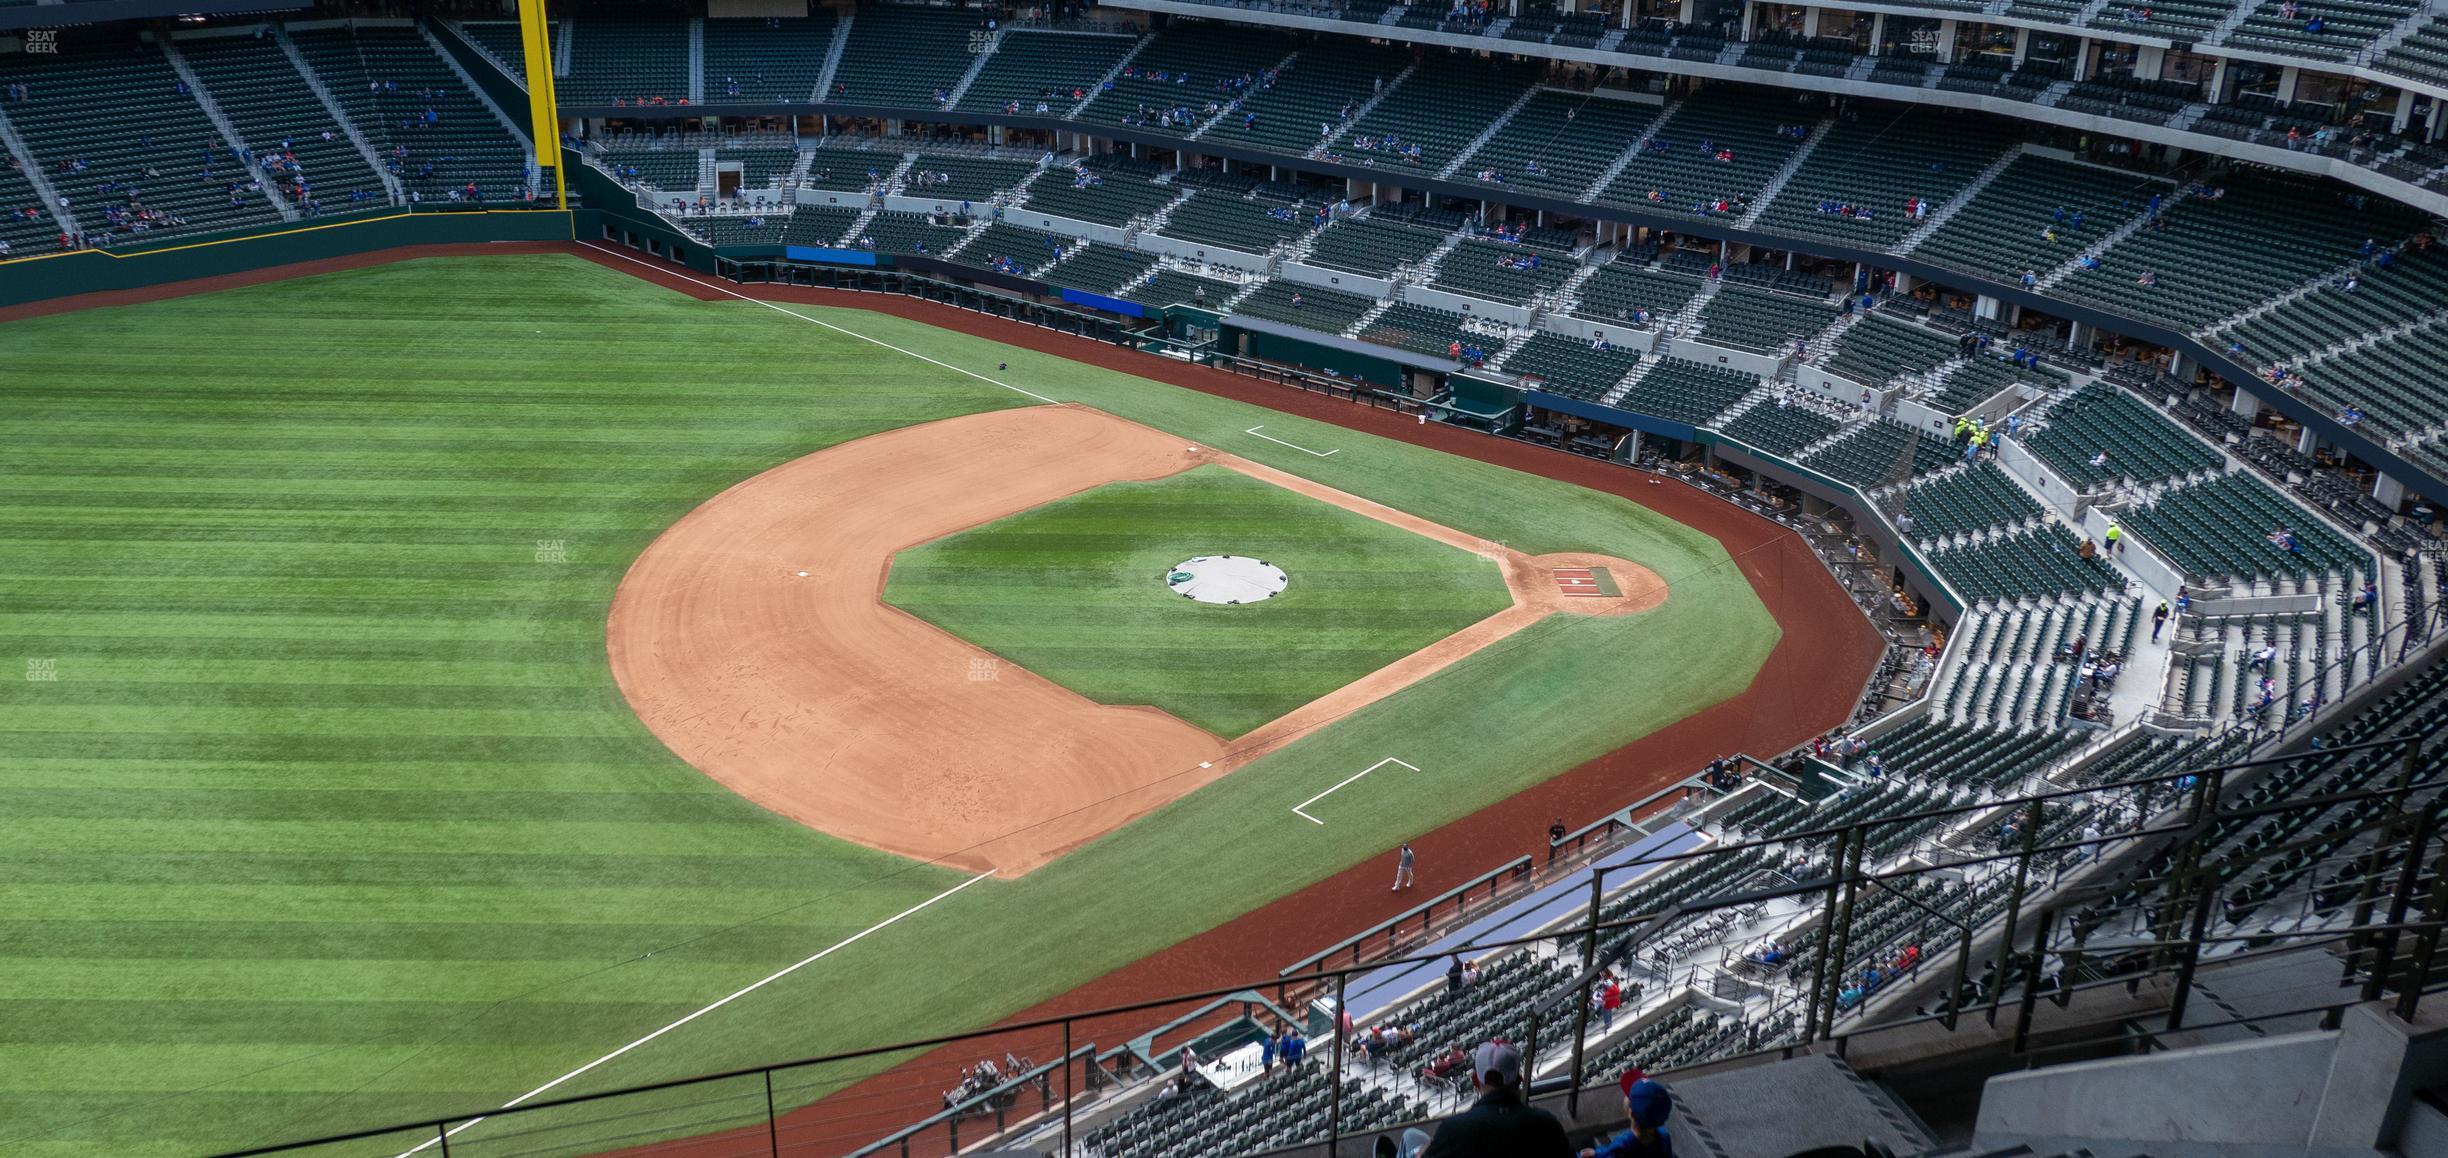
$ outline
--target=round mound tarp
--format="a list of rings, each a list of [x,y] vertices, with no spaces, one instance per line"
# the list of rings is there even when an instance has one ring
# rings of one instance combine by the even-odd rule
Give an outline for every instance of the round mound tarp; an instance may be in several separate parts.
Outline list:
[[[1164,581],[1175,593],[1200,602],[1223,605],[1237,605],[1258,602],[1280,594],[1288,584],[1288,577],[1281,569],[1263,560],[1244,556],[1216,555],[1195,557],[1177,565],[1166,574]]]

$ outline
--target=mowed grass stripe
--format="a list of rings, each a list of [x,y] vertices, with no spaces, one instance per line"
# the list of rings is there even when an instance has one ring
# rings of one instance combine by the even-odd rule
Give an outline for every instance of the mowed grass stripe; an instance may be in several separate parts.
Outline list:
[[[794,912],[739,926],[684,923],[570,923],[438,921],[420,923],[413,932],[420,956],[443,955],[454,961],[551,961],[598,962],[633,955],[638,944],[687,944],[692,958],[758,964],[797,959],[827,926]],[[403,930],[395,923],[341,920],[281,921],[243,919],[221,922],[211,947],[215,960],[401,959]],[[129,920],[93,921],[25,919],[0,921],[0,937],[8,938],[13,958],[70,957],[180,961],[197,959],[175,943],[186,922]]]
[[[0,855],[0,978],[41,959],[56,990],[0,1013],[0,1151],[13,1155],[182,1154],[499,1104],[963,880],[825,838],[747,806],[675,760],[622,708],[601,734],[557,735],[579,711],[516,698],[465,709],[463,688],[606,686],[601,625],[550,618],[575,600],[603,602],[651,535],[710,496],[777,464],[878,430],[1028,402],[1019,394],[751,305],[697,302],[564,257],[432,260],[1,326],[0,518],[42,530],[0,543],[0,597],[60,598],[79,577],[130,576],[137,586],[92,588],[110,608],[23,614],[0,625],[0,677],[14,683],[21,657],[57,661],[34,701],[0,700],[0,787],[263,796],[274,820],[216,801],[207,816],[54,816]],[[982,1025],[1372,855],[1389,832],[1425,832],[1743,686],[1775,632],[1712,542],[1618,500],[980,339],[852,310],[825,318],[1044,395],[1080,400],[1526,550],[1590,550],[1639,560],[1679,583],[1669,606],[1639,618],[1540,627],[1020,881],[983,884],[563,1087],[573,1092]],[[1310,826],[1284,808],[1392,749],[1432,751],[1411,795],[1360,794],[1361,823]],[[333,731],[218,731],[232,685],[278,685]],[[36,729],[9,722],[80,679],[136,699]],[[381,721],[321,685],[436,687],[434,706]],[[347,793],[426,795],[432,816],[377,820],[345,811]],[[103,1042],[115,1017],[194,1027],[210,1041]],[[684,1125],[647,1114],[570,1150],[609,1149]],[[146,726],[144,695],[171,700],[193,685],[175,730]],[[1287,439],[1344,451],[1321,460],[1238,434],[1258,422]],[[652,799],[672,805],[653,820],[563,820]],[[785,1106],[867,1071],[837,1066],[818,1084],[782,1083]],[[79,967],[115,960],[108,989],[71,990]],[[330,1041],[353,1007],[369,1014],[363,1039]],[[1244,649],[1199,648],[1275,681]],[[381,614],[297,615],[355,598]],[[569,563],[540,563],[532,539],[560,541]],[[414,1004],[436,1012],[430,1027],[385,1013]],[[498,731],[453,734],[485,710]],[[212,537],[166,534],[206,520]]]
[[[931,622],[1102,703],[1152,705],[1224,736],[1236,736],[1511,604],[1493,562],[1221,467],[1205,467],[1154,482],[1115,484],[1037,508],[900,554],[892,565],[886,598]],[[1196,555],[1255,555],[1291,576],[1283,594],[1241,607],[1200,604],[1172,593],[1163,580],[1174,565]]]

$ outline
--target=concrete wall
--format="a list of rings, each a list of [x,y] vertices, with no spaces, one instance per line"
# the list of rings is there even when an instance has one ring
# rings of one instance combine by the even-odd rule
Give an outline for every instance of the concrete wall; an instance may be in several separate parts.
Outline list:
[[[1490,302],[1420,286],[1405,287],[1403,301],[1433,308],[1449,310],[1467,315],[1495,319],[1512,325],[1529,325],[1532,312],[1529,308]]]
[[[1783,366],[1783,358],[1707,344],[1681,338],[1671,338],[1666,343],[1668,355],[1705,364],[1721,366],[1770,378],[1775,377]],[[1853,393],[1841,399],[1848,405],[1858,404],[1858,388]]]
[[[1094,242],[1119,246],[1125,244],[1125,231],[1121,228],[1048,214],[1023,208],[1006,209],[1003,219],[1004,223],[1024,228],[1035,229],[1067,237],[1085,237]]]
[[[2217,1153],[2239,1158],[2298,1158],[2303,1155],[2320,1109],[2338,1034],[2309,1032],[2130,1058],[2118,1058],[2006,1074],[1990,1079],[1981,1100],[1975,1134],[1980,1147],[2005,1147],[2024,1142],[2053,1153],[2052,1138],[2113,1139],[2166,1158],[2182,1153]]]
[[[1265,273],[1269,262],[1265,256],[1175,239],[1144,231],[1136,238],[1137,247],[1146,252],[1175,256],[1194,262],[1206,262],[1255,273]]]
[[[1636,350],[1645,355],[1655,353],[1660,340],[1660,333],[1655,329],[1637,329],[1628,324],[1592,321],[1566,315],[1549,314],[1539,319],[1537,328],[1587,341],[1601,336],[1617,347]]]
[[[2039,495],[2044,503],[2070,522],[2079,518],[2078,511],[2082,507],[2080,491],[2042,461],[2018,440],[2008,439],[2001,443],[1997,459],[2000,466],[2031,486]]]
[[[2114,558],[2156,590],[2172,594],[2178,586],[2194,585],[2192,581],[2174,564],[2144,542],[2132,527],[2124,526]],[[2105,533],[2110,523],[2110,515],[2095,507],[2086,511],[2079,525],[2079,534],[2106,547]]]
[[[1285,262],[1279,267],[1278,276],[1284,279],[1305,284],[1378,298],[1388,297],[1392,291],[1392,282],[1388,279],[1376,278],[1349,272],[1294,262]]]

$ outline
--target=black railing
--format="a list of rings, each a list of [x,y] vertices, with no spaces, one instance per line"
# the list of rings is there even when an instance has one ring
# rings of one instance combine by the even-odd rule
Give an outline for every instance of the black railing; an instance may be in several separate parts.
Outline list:
[[[2031,1054],[2041,1002],[2068,1009],[2081,996],[2151,986],[2164,994],[2164,1031],[2207,1027],[2186,1017],[2197,972],[2213,959],[2310,947],[2339,949],[2340,989],[2307,1013],[2393,996],[2395,1014],[2411,1020],[2436,977],[2448,896],[2437,821],[2448,779],[2415,736],[2169,772],[2142,780],[1926,809],[1597,868],[1585,908],[1559,926],[1473,946],[1476,959],[1535,971],[1516,1001],[1467,1023],[1471,1035],[1505,1035],[1522,1044],[1541,1083],[1580,1090],[1634,1060],[1651,1069],[1818,1049],[1855,1050],[1897,1029],[2013,1019],[2004,1049]],[[1224,988],[692,1077],[233,1152],[228,1158],[274,1153],[587,1152],[717,1134],[737,1153],[931,1153],[1032,1132],[1067,1154],[1096,1126],[1165,1084],[1206,1082],[1177,1074],[1157,1036],[1206,1041],[1237,1024],[1232,1006],[1271,986],[1321,996],[1300,1010],[1332,1075],[1390,1063],[1363,1048],[1371,1028],[1419,1017],[1422,1001],[1465,1012],[1469,992],[1442,994],[1442,969],[1419,970],[1439,992],[1359,1015],[1361,1038],[1334,1032],[1352,986],[1376,971],[1443,963],[1444,953],[1317,966]],[[1005,1074],[994,1090],[931,1114],[843,1091],[887,1066],[941,1047],[1059,1058]],[[2328,921],[2284,933],[2222,927],[2228,888],[2265,870],[2317,879],[2320,866],[2363,866],[2351,903],[2335,901]],[[1964,826],[2001,811],[2024,819],[2012,837],[1938,865],[1911,861],[1881,870],[1867,851],[1932,826]],[[1638,1035],[1678,1014],[1729,1003],[1744,1016],[1701,1050],[1646,1056]],[[2272,769],[2334,769],[2367,759],[2365,782],[2336,791],[2221,805]],[[1340,1081],[1326,1083],[1320,1141],[1385,1128],[1385,1106],[1346,1106]],[[1610,973],[1637,987],[1616,1034],[1599,1022],[1590,996]],[[1435,1089],[1408,1065],[1380,1082],[1419,1093],[1400,1113],[1439,1107]],[[2291,835],[2251,846],[2251,856],[2207,855],[2214,832]],[[977,1108],[1016,1089],[1035,1107],[985,1125]],[[2066,838],[2070,818],[2141,817],[2114,830]],[[1693,895],[1642,892],[1681,874],[1702,878]],[[1781,958],[1756,950],[1762,928],[1790,944]],[[1284,1080],[1216,1069],[1218,1083]],[[1863,963],[1893,976],[1863,987]],[[1610,905],[1606,881],[1635,882]],[[913,1125],[872,1124],[898,1111]],[[1099,1053],[1097,1039],[1136,1043]]]

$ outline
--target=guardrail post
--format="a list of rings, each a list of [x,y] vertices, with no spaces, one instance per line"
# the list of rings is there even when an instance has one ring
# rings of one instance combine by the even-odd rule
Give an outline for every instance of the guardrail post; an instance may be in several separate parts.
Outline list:
[[[1587,1019],[1596,954],[1597,938],[1597,920],[1588,923],[1584,939],[1581,967],[1584,984],[1576,1017],[1570,1067],[1571,1088],[1568,1094],[1568,1116],[1577,1119],[1583,1078]],[[1592,910],[1594,919],[1600,896],[1597,888],[1597,877],[1593,874]]]
[[[2448,912],[2448,871],[2448,864],[2435,863],[2433,888],[2426,904],[2423,915],[2426,927],[2419,934],[2410,975],[2401,987],[2396,1013],[2400,1020],[2412,1024],[2417,1016],[2424,989],[2435,966],[2441,934],[2437,923],[2444,912]]]
[[[1063,1119],[1063,1157],[1068,1158],[1073,1152],[1073,1108],[1075,1100],[1072,1071],[1074,1064],[1071,1021],[1066,1019],[1063,1025],[1064,1085]],[[1089,1064],[1095,1064],[1091,1058]]]
[[[1819,932],[1819,950],[1814,965],[1803,1036],[1804,1044],[1820,1039],[1821,1008],[1826,988],[1837,913],[1838,882],[1835,876],[1830,876]],[[1832,864],[1839,867],[1846,853],[1851,830],[1839,831]]]
[[[2003,919],[2000,944],[1996,964],[1996,975],[2002,988],[2008,974],[2021,904],[2025,899],[2031,863],[2037,843],[2043,812],[2040,800],[2035,799],[2029,804],[2006,909]],[[1994,992],[1986,1016],[1987,1024],[1994,1027],[2001,994]]]
[[[2393,890],[2386,928],[2382,934],[2374,967],[2365,988],[2365,1001],[2380,997],[2395,960],[2400,939],[2400,928],[2410,910],[2438,811],[2437,797],[2415,812],[2398,880]],[[2410,988],[2418,992],[2422,984],[2418,975]]]
[[[2202,941],[2219,897],[2221,882],[2216,879],[2217,867],[2212,865],[2199,868],[2195,882],[2197,890],[2188,933],[2181,948],[2175,990],[2171,996],[2166,1030],[2172,1032],[2181,1029],[2199,959]]]
[[[779,1157],[778,1126],[772,1082],[772,1071],[768,1069],[762,1073],[769,1130],[769,1154]]]
[[[2054,910],[2042,909],[2035,919],[2032,948],[2027,963],[2024,990],[2015,1026],[2010,1053],[2016,1055],[2025,1052],[2038,998],[2038,983],[2045,964],[2047,950],[2055,915]],[[2061,989],[2065,981],[2061,977]]]
[[[1330,1108],[1327,1143],[1329,1154],[1340,1135],[1342,1091],[1344,1075],[1346,1009],[1345,1002],[1348,973],[1337,973],[1335,1008],[1333,1016],[1334,1042],[1330,1080]]]

